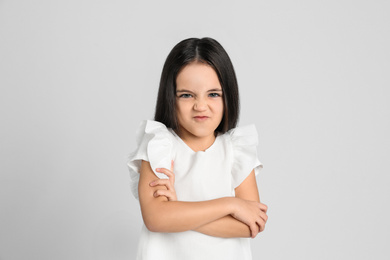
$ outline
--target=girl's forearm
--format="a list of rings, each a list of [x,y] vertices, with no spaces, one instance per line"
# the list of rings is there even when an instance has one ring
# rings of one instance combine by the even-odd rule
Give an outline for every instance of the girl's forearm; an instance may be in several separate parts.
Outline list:
[[[249,227],[245,224],[239,221],[231,216],[226,216],[219,219],[199,227],[193,230],[210,236],[226,238],[241,237],[251,237],[251,232]]]
[[[158,195],[159,190],[168,190],[167,186],[154,186],[153,183],[157,178],[147,161],[142,161],[138,188],[139,198],[143,220],[146,226],[150,231],[159,232],[179,232],[195,230],[205,225],[230,215],[250,228],[252,237],[256,236],[260,226],[265,224],[263,220],[266,217],[262,211],[265,205],[255,201],[249,201],[247,197],[240,193],[238,188],[236,191],[240,197],[231,197],[227,197],[206,201],[194,202],[168,201],[168,197]],[[217,229],[222,230],[221,225]]]
[[[153,205],[148,205],[144,207],[141,201],[141,209],[145,225],[150,231],[157,232],[181,232],[191,230],[195,230],[203,226],[202,230],[209,229],[205,225],[220,219],[233,213],[234,211],[234,200],[237,198],[231,197],[226,197],[208,201],[194,202],[168,201],[153,201]]]
[[[155,192],[162,189],[168,189],[164,186],[160,186],[156,187],[150,184],[157,178],[153,172],[148,162],[142,160],[140,178],[138,187],[139,197],[142,215],[145,225],[150,231],[159,232],[179,232],[193,230],[228,215],[236,213],[239,200],[234,197],[226,197],[207,201],[195,202],[170,201],[164,196],[156,196]]]

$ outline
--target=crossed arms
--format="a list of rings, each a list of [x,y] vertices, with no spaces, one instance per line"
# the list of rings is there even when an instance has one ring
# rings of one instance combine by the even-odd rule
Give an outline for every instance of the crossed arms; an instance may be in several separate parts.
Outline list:
[[[140,173],[140,177],[138,189],[142,216],[145,224],[148,229],[153,232],[180,232],[192,230],[211,236],[222,237],[254,237],[265,228],[265,224],[268,218],[266,214],[268,207],[264,204],[260,203],[254,171],[235,189],[235,197],[225,197],[212,200],[196,202],[182,202],[176,200],[176,194],[174,190],[174,174],[172,170],[164,169],[157,170],[167,175],[170,179],[158,179],[151,168],[149,162],[142,161]]]

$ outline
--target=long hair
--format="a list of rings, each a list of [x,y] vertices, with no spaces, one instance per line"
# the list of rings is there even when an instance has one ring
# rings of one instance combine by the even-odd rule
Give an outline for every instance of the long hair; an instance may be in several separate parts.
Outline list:
[[[237,125],[239,114],[239,96],[238,85],[233,65],[228,55],[222,46],[214,39],[206,37],[207,38],[189,38],[178,43],[170,52],[166,60],[162,71],[159,88],[154,119],[164,124],[169,128],[175,129],[179,128],[176,111],[176,80],[179,73],[185,66],[193,62],[202,62],[209,65],[215,70],[222,88],[224,100],[224,114],[220,124],[215,131],[223,133],[233,128]]]

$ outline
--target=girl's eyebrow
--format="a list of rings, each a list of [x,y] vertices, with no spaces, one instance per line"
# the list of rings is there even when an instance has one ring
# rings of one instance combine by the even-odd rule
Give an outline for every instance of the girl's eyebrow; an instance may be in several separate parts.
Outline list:
[[[181,92],[191,92],[192,94],[192,91],[184,89],[180,89],[182,90],[176,90],[176,93]]]
[[[185,92],[194,93],[192,91],[184,89],[180,89],[182,90],[176,90],[176,93],[181,92]],[[214,92],[218,91],[222,92],[222,89],[218,88],[214,88],[216,89],[211,89],[206,92]]]
[[[218,88],[214,88],[216,89],[211,89],[206,92],[214,92],[218,91],[222,92],[222,89]]]

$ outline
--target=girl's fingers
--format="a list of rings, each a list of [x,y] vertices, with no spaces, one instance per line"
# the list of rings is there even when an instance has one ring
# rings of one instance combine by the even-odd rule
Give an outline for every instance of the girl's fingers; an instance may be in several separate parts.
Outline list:
[[[170,183],[170,180],[166,179],[159,179],[155,180],[148,184],[152,187],[157,186],[166,186],[168,190],[174,190],[174,186],[173,188],[171,181]]]
[[[254,224],[250,226],[251,233],[251,237],[254,238],[256,237],[259,232],[259,228],[255,222]]]
[[[175,161],[171,160],[171,169],[170,169],[173,173],[174,166],[174,162]]]
[[[259,222],[261,223],[257,223],[258,229],[259,234],[261,232],[265,229],[265,225],[264,222]]]
[[[175,176],[173,172],[165,168],[157,168],[156,171],[164,174],[167,176],[168,176],[169,180],[171,181],[172,185],[175,183]]]
[[[163,196],[168,197],[166,198],[170,201],[175,201],[177,200],[175,192],[174,192],[167,190],[156,190],[153,195],[155,197]]]
[[[156,171],[164,174],[170,178],[174,178],[174,173],[171,171],[165,168],[156,168]]]
[[[260,215],[261,219],[265,222],[267,222],[268,218],[268,216],[264,213],[266,212],[260,211]]]
[[[264,203],[259,203],[259,206],[262,211],[266,213],[268,209],[267,205],[263,204]]]
[[[259,232],[261,232],[265,229],[265,225],[267,221],[268,217],[264,212],[261,212],[261,213],[258,220],[256,222],[259,228]]]
[[[256,228],[253,226],[254,227],[250,227],[251,231],[251,235],[253,239],[259,233],[265,230],[266,219],[267,217],[263,212],[264,216],[260,216],[255,222]]]
[[[152,182],[148,184],[153,187],[158,186],[164,186],[168,189],[166,190],[164,189],[160,190],[156,190],[153,195],[154,197],[165,196],[170,201],[177,201],[176,193],[174,189],[175,176],[173,172],[174,163],[172,159],[171,164],[171,170],[169,170],[165,168],[156,168],[156,172],[162,173],[166,175],[169,179],[159,179],[152,181]]]

